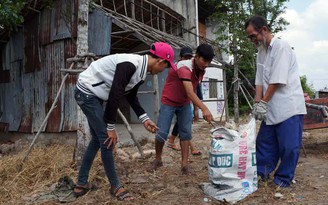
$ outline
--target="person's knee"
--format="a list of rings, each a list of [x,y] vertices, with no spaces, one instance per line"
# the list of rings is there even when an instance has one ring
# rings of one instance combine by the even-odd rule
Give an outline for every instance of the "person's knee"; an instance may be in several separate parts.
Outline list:
[[[191,141],[192,140],[192,136],[191,133],[187,132],[185,133],[181,133],[179,136],[181,141]]]
[[[155,140],[161,143],[165,143],[167,139],[168,136],[166,135],[162,135],[158,133],[157,133],[155,137]]]

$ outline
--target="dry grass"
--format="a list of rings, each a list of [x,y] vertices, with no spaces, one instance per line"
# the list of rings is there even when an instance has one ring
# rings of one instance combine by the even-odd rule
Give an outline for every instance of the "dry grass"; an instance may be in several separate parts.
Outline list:
[[[22,160],[25,156],[25,152],[21,152],[13,155],[5,156],[0,160],[0,204],[8,203],[10,201],[18,199],[28,194],[35,193],[46,190],[60,178],[67,175],[75,179],[76,175],[72,162],[73,148],[72,146],[57,145],[53,145],[49,147],[41,147],[35,148],[30,154],[28,159],[20,170]],[[96,173],[100,170],[93,169],[90,174],[90,178],[97,178],[102,181],[105,180]],[[97,159],[94,164],[100,164],[99,159]],[[102,167],[97,165],[94,167]]]

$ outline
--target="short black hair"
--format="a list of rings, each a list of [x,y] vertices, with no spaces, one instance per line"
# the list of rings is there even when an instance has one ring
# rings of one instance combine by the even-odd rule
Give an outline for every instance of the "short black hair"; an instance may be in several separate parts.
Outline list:
[[[204,58],[204,59],[208,61],[212,61],[212,60],[214,56],[214,51],[212,47],[213,46],[211,46],[207,44],[202,44],[198,46],[196,52],[197,55]]]
[[[190,47],[186,46],[184,47],[182,47],[180,51],[180,57],[190,56],[194,55],[192,53],[192,49]]]
[[[245,31],[249,25],[253,25],[256,31],[260,31],[263,27],[267,27],[269,31],[271,31],[270,27],[267,22],[267,21],[264,17],[257,15],[250,17],[245,23]]]

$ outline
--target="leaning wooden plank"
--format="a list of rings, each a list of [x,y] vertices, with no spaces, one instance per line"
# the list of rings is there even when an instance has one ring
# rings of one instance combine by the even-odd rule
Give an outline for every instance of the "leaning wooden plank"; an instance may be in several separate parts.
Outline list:
[[[132,139],[137,147],[142,158],[144,158],[144,155],[143,150],[141,146],[137,140],[136,139],[129,124],[127,120],[121,111],[118,108],[118,113],[122,119],[128,131],[129,132]]]

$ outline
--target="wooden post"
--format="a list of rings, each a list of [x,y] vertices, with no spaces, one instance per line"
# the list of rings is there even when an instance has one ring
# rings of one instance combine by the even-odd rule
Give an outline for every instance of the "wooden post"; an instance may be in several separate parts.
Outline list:
[[[152,11],[152,6],[150,3],[150,25],[153,29],[153,24]]]
[[[77,120],[78,124],[77,133],[76,145],[74,153],[74,161],[76,162],[76,166],[79,171],[81,165],[83,156],[85,152],[86,148],[90,141],[91,137],[89,128],[86,116],[84,114],[81,109],[77,106]],[[77,36],[77,56],[82,55],[88,53],[88,20],[89,4],[89,0],[79,0],[78,18],[77,23],[78,21]],[[79,63],[78,69],[83,67],[83,63]]]
[[[130,0],[131,8],[131,14],[133,19],[136,19],[135,14],[135,1],[134,0]]]
[[[234,59],[234,91],[234,121],[235,123],[239,123],[239,97],[238,99],[239,91],[239,86],[238,73],[237,60],[236,62],[237,55],[235,51],[234,50],[234,55],[233,53]],[[234,47],[233,49],[235,49]]]
[[[162,31],[165,32],[166,32],[165,19],[165,12],[163,11],[161,11],[161,19]]]
[[[153,75],[152,80],[153,87],[154,91],[154,120],[156,124],[158,118],[159,112],[159,92],[158,79],[158,75]]]
[[[223,71],[223,80],[224,90],[223,88],[224,92],[224,99],[225,99],[224,104],[225,110],[224,108],[225,112],[225,121],[228,121],[229,117],[228,100],[227,85],[226,82],[227,84],[226,73],[226,69],[221,70]]]
[[[144,23],[143,10],[144,10],[143,7],[143,0],[141,0],[141,15],[142,23]]]
[[[237,43],[236,34],[233,34],[232,45],[233,58],[234,58],[233,62],[234,72],[234,109],[234,121],[235,123],[239,123],[239,104],[238,100],[239,88],[238,71],[237,58]],[[235,18],[235,16],[236,8],[233,8],[233,17]],[[234,7],[236,7],[236,3],[234,3]],[[234,25],[236,25],[235,21],[234,23]]]

